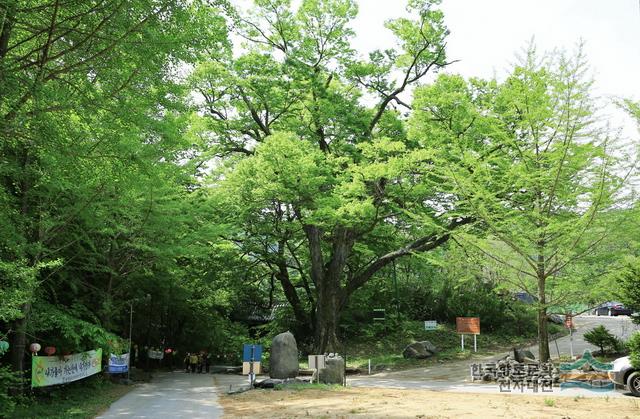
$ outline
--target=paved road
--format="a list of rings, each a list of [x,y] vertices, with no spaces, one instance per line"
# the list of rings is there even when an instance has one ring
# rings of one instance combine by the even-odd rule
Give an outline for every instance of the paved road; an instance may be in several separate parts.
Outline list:
[[[484,363],[504,357],[507,353],[497,355],[478,357],[471,360],[435,364],[428,367],[403,371],[381,373],[369,376],[365,375],[348,378],[348,385],[359,387],[429,389],[439,391],[465,392],[474,393],[493,393],[500,392],[499,386],[495,384],[475,383],[470,382],[470,363]],[[639,326],[631,323],[629,317],[579,316],[574,319],[574,324],[576,328],[571,337],[567,336],[557,339],[557,350],[555,341],[550,342],[551,357],[556,357],[559,349],[560,354],[569,355],[572,344],[574,354],[580,354],[586,349],[594,350],[598,349],[583,340],[584,333],[601,324],[605,325],[613,334],[626,339],[636,330],[640,330]],[[602,393],[584,389],[562,389],[554,388],[553,395],[566,396],[598,396],[619,397],[629,393],[622,391],[610,391]],[[540,392],[524,391],[528,394],[549,395],[549,392]],[[535,345],[529,348],[538,357],[538,347]]]
[[[188,418],[192,419],[203,418],[209,419],[222,417],[222,409],[217,402],[217,392],[212,375],[206,374],[189,374],[182,372],[157,374],[152,381],[141,385],[111,405],[108,411],[97,417],[106,419],[127,418]]]
[[[574,355],[582,354],[584,350],[595,351],[599,349],[584,340],[583,335],[594,328],[599,325],[603,325],[613,334],[625,340],[628,339],[633,332],[640,329],[640,325],[633,324],[628,316],[616,316],[618,317],[582,315],[574,318],[575,329],[571,336],[565,336],[557,340],[557,348],[556,341],[550,341],[550,352],[552,357],[557,357],[559,353],[565,355],[569,355],[571,351],[571,343],[573,343],[573,351]],[[538,358],[538,345],[529,348]]]

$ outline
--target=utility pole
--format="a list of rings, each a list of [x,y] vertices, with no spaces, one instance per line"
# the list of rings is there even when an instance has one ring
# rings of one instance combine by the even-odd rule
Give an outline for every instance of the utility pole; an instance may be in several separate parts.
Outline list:
[[[132,334],[132,324],[133,306],[133,302],[130,302],[130,317],[129,338],[128,353],[127,364],[128,362],[127,377],[127,381],[131,380],[130,379],[131,361],[131,356]]]

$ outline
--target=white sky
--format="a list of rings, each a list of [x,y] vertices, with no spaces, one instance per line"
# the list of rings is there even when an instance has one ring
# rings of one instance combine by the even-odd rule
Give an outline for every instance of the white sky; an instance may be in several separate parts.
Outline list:
[[[448,39],[447,55],[449,60],[461,60],[449,67],[448,71],[470,77],[492,78],[504,76],[515,56],[534,36],[539,52],[552,50],[556,48],[571,50],[582,39],[585,43],[585,52],[592,69],[598,95],[609,97],[622,97],[640,100],[640,0],[443,0],[440,7],[444,13],[446,23],[451,33]],[[383,26],[385,20],[405,15],[406,0],[359,0],[359,14],[352,26],[356,32],[355,47],[364,53],[377,48],[388,48],[394,45],[393,36]],[[613,111],[614,115],[614,125],[624,119],[626,135],[637,132],[634,125],[619,112]]]
[[[444,11],[445,21],[451,33],[448,39],[447,54],[449,60],[460,60],[449,67],[448,72],[458,73],[466,77],[503,78],[516,55],[533,37],[539,52],[561,49],[572,50],[581,39],[585,42],[585,52],[592,70],[597,94],[609,98],[629,98],[640,101],[640,0],[443,0],[440,8]],[[352,26],[356,33],[353,46],[364,54],[375,49],[391,48],[395,45],[393,36],[383,25],[387,19],[408,15],[405,9],[407,0],[358,0],[359,13]],[[637,137],[637,126],[625,114],[611,106],[606,109],[611,116],[612,126],[624,126],[625,136]],[[252,0],[231,0],[243,8],[252,7]],[[293,0],[294,9],[301,0]]]

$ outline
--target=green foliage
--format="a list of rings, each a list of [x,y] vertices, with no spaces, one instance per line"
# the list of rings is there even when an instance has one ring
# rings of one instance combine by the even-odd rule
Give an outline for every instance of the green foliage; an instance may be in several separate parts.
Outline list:
[[[636,369],[640,370],[640,332],[635,332],[627,342],[627,348],[630,353],[630,357],[631,365]]]
[[[60,261],[51,261],[47,263],[38,263],[36,266],[30,267],[25,260],[17,261],[4,261],[0,260],[0,300],[2,303],[0,306],[0,322],[7,322],[13,319],[23,317],[21,307],[32,299],[34,291],[37,287],[37,279],[40,271],[55,268],[61,265]]]
[[[627,257],[624,261],[622,268],[616,273],[616,277],[619,287],[619,293],[621,301],[624,302],[627,307],[640,313],[640,257]],[[640,322],[640,317],[634,317],[633,321],[637,323]]]
[[[617,352],[620,347],[621,346],[617,337],[609,332],[609,330],[604,325],[600,325],[584,334],[584,339],[588,342],[600,348],[600,354],[604,354],[609,351],[613,352]]]
[[[0,365],[0,417],[10,417],[15,408],[16,402],[15,398],[10,396],[10,391],[20,383],[19,375],[8,367]]]
[[[384,322],[376,322],[360,323],[359,330],[355,330],[344,338],[345,345],[341,350],[347,352],[347,365],[364,369],[368,368],[368,360],[371,359],[372,369],[376,371],[387,368],[395,370],[425,367],[435,362],[468,359],[473,355],[469,350],[461,351],[460,344],[460,337],[452,324],[442,323],[435,331],[425,331],[423,322],[398,318],[392,315]],[[506,329],[496,332],[483,332],[477,336],[478,350],[482,353],[492,353],[509,351],[513,346],[519,346],[531,343],[533,334],[527,336],[514,329]],[[439,352],[434,357],[422,360],[406,359],[402,356],[403,349],[411,342],[428,340],[438,348]],[[466,339],[465,344],[467,349],[469,344],[473,345],[472,340]]]
[[[99,375],[60,387],[47,388],[47,391],[42,391],[19,403],[10,418],[23,419],[38,417],[48,419],[93,418],[105,411],[112,403],[134,388],[133,387],[119,384],[115,384]]]
[[[32,314],[33,318],[29,325],[30,329],[41,337],[41,342],[48,346],[56,346],[58,353],[73,353],[102,348],[104,354],[114,353],[119,354],[127,351],[127,343],[120,337],[89,321],[81,320],[82,314],[72,308],[56,306],[43,302],[33,308]]]
[[[593,287],[592,268],[576,269],[584,258],[594,254],[609,233],[605,225],[606,215],[625,202],[625,197],[618,193],[625,180],[620,177],[632,159],[599,124],[600,119],[590,80],[586,76],[587,64],[580,48],[574,55],[551,54],[541,59],[531,47],[515,66],[504,82],[467,80],[455,75],[441,75],[436,82],[416,90],[414,108],[423,110],[413,113],[410,121],[409,138],[435,150],[433,159],[443,178],[452,181],[451,194],[457,197],[456,203],[475,216],[483,230],[457,236],[463,245],[476,248],[490,265],[502,264],[501,281],[518,290],[527,290],[538,298],[536,305],[543,320],[549,306],[582,299],[586,287]],[[539,327],[542,359],[549,355],[544,322]]]
[[[398,310],[402,318],[415,321],[436,320],[442,323],[455,324],[455,318],[461,316],[480,316],[483,332],[496,332],[507,336],[517,334],[527,337],[535,335],[537,329],[535,307],[516,300],[512,293],[500,280],[500,271],[495,272],[470,249],[464,249],[451,243],[432,255],[427,259],[419,257],[398,262],[394,268],[390,267],[382,271],[380,276],[365,286],[359,294],[354,297],[343,318],[343,336],[360,336],[366,333],[372,337],[381,337],[385,333],[376,331],[382,326],[376,324],[370,325],[369,312],[374,308],[385,308],[388,315],[394,316]]]
[[[196,187],[202,170],[196,158],[198,145],[188,134],[191,111],[187,105],[189,92],[181,72],[203,56],[204,51],[229,52],[226,23],[215,2],[166,0],[161,1],[139,0],[106,6],[102,2],[75,0],[42,4],[30,0],[0,5],[0,268],[0,323],[14,341],[37,339],[42,346],[53,345],[62,353],[103,347],[105,354],[127,350],[123,338],[129,338],[129,314],[133,306],[133,344],[159,347],[163,344],[174,348],[230,350],[224,346],[232,337],[246,335],[246,328],[228,320],[237,300],[230,261],[237,253],[216,247],[216,240],[225,228],[212,223],[208,199]]]

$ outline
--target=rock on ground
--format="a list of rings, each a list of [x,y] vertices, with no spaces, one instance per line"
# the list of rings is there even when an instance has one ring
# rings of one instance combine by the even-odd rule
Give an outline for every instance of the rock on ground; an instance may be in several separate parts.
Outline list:
[[[273,339],[271,349],[269,362],[270,366],[269,374],[271,378],[281,379],[294,378],[298,375],[298,352],[296,340],[290,332],[286,332],[278,335]]]
[[[516,361],[521,363],[529,361],[535,361],[535,357],[533,353],[529,350],[523,349],[514,349],[514,357]]]
[[[403,358],[410,358],[421,359],[428,358],[432,356],[438,352],[437,348],[431,342],[427,341],[423,341],[419,342],[416,342],[409,345],[404,349],[403,354]]]
[[[345,376],[345,364],[344,359],[340,356],[336,356],[332,357],[325,357],[325,367],[319,370],[319,382],[325,384],[343,384]]]

